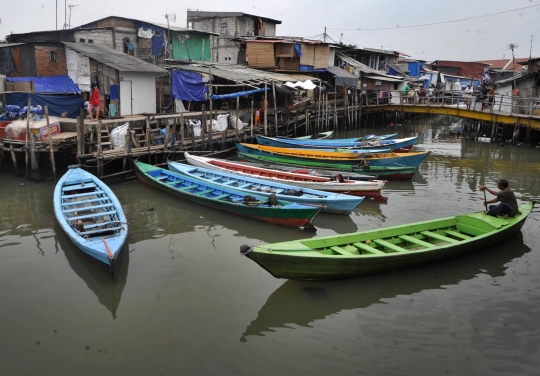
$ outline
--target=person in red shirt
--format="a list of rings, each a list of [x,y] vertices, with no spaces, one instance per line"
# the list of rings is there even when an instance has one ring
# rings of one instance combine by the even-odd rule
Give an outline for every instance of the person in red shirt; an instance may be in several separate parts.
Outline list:
[[[90,121],[99,120],[100,102],[99,95],[99,91],[97,87],[97,83],[93,83],[92,86],[91,93],[91,97],[89,103],[88,109]],[[92,110],[95,110],[96,115],[94,119],[93,115]]]

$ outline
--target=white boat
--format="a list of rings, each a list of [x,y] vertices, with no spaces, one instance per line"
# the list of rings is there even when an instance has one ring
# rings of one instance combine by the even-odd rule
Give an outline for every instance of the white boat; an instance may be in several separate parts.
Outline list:
[[[292,184],[301,187],[331,192],[343,193],[358,196],[364,196],[367,198],[372,198],[378,201],[386,201],[386,198],[381,195],[381,191],[386,181],[382,180],[362,181],[342,179],[337,178],[333,180],[329,178],[269,169],[245,165],[226,160],[196,156],[184,152],[185,157],[188,162],[194,166],[208,169],[233,173],[247,177],[254,177],[270,181],[288,184]]]

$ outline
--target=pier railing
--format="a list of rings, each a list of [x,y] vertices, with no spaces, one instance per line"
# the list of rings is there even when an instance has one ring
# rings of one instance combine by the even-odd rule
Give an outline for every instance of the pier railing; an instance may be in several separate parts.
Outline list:
[[[435,91],[432,96],[428,95],[426,89],[426,95],[422,96],[417,93],[413,96],[406,95],[398,90],[383,91],[379,90],[365,93],[366,97],[364,103],[365,106],[403,105],[411,106],[418,105],[424,106],[451,107],[462,109],[466,109],[468,104],[467,99],[464,95],[463,91],[441,90]],[[470,110],[474,111],[493,112],[501,112],[510,114],[534,116],[540,116],[540,97],[524,98],[516,96],[501,94],[496,94],[491,97],[489,96],[481,97],[480,93],[474,93],[470,101]]]

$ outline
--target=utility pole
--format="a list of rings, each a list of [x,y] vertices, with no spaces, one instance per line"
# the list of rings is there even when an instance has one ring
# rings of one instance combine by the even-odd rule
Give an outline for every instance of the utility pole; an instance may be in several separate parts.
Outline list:
[[[77,7],[79,5],[70,5],[68,6],[69,8],[69,28],[71,28],[71,15],[72,9],[73,7]]]
[[[65,16],[64,29],[67,29],[67,0],[65,0],[65,4],[64,9],[65,7],[64,11],[65,9]]]
[[[326,35],[327,37],[326,29],[327,29],[325,25],[324,31],[324,35],[323,33],[324,38],[324,42],[326,42]]]
[[[529,59],[533,58],[532,57],[532,51],[533,39],[534,35],[531,35],[531,38],[530,51]]]
[[[58,30],[58,0],[56,0],[56,30]]]

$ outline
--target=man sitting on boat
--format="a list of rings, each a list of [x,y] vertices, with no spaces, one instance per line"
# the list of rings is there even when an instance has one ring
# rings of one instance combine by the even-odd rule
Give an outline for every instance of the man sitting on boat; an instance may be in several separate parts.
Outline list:
[[[481,186],[479,187],[481,191],[487,190],[491,194],[496,196],[494,199],[484,202],[486,209],[485,214],[496,217],[501,214],[506,220],[509,216],[513,217],[520,212],[519,211],[517,203],[514,192],[508,187],[508,180],[501,179],[498,184],[499,192],[490,189],[485,186]],[[498,202],[500,203],[496,205],[490,205],[488,210],[487,204],[495,203]]]

